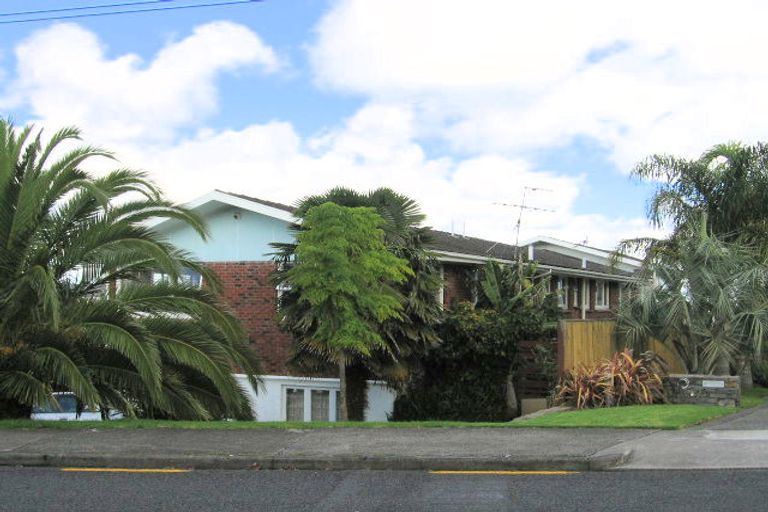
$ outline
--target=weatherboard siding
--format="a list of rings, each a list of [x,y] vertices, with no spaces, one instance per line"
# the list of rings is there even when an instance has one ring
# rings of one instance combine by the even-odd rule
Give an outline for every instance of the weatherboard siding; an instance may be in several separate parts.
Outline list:
[[[288,222],[228,206],[223,206],[204,216],[210,233],[210,238],[206,242],[191,228],[178,222],[174,222],[159,231],[167,237],[171,243],[188,252],[201,261],[262,261],[271,259],[270,253],[275,251],[269,244],[275,242],[289,242],[293,241]]]

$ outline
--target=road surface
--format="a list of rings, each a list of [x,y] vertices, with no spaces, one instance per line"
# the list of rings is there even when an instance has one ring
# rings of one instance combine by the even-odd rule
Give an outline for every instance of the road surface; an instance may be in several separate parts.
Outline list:
[[[4,511],[145,511],[331,511],[534,511],[569,510],[654,511],[765,510],[768,491],[768,470],[716,471],[629,471],[540,475],[518,474],[436,474],[428,472],[368,471],[341,472],[287,471],[195,471],[175,473],[95,472],[70,472],[53,468],[5,468],[0,468],[0,509]]]

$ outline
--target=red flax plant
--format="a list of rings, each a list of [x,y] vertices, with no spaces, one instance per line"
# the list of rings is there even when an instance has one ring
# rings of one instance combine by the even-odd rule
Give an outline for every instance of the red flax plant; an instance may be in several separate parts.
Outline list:
[[[583,365],[566,373],[557,391],[556,402],[574,406],[578,409],[640,404],[650,404],[664,401],[662,378],[668,367],[660,357],[651,352],[644,353],[636,359],[630,349],[615,353],[611,359],[599,361],[590,366]]]

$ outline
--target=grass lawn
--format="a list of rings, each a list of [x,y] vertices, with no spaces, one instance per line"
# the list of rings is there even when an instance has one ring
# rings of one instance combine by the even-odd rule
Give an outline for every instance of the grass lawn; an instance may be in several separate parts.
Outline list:
[[[572,411],[554,413],[528,420],[498,423],[488,422],[430,421],[406,422],[264,422],[242,421],[180,421],[129,419],[103,422],[95,421],[80,422],[70,421],[33,421],[25,419],[11,420],[0,420],[0,429],[38,428],[55,429],[144,429],[167,428],[190,429],[220,429],[225,430],[252,429],[385,428],[523,428],[533,427],[678,429],[726,416],[763,403],[768,399],[768,388],[756,388],[743,393],[741,408],[729,408],[714,406],[684,405],[667,405],[633,406]]]
[[[592,409],[554,413],[531,419],[517,422],[519,427],[557,427],[624,428],[677,429],[701,423],[737,412],[741,409],[715,406],[691,405],[638,405],[632,406]]]
[[[583,410],[554,413],[531,419],[515,422],[519,427],[536,427],[639,428],[664,429],[679,429],[698,424],[742,411],[747,408],[758,406],[768,400],[768,388],[755,388],[742,394],[742,406],[738,408],[698,405],[666,405],[632,406]]]

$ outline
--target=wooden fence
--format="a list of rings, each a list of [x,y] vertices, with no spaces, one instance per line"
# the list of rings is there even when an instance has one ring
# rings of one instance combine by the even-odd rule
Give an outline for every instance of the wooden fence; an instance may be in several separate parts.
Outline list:
[[[558,331],[558,366],[561,373],[582,365],[588,365],[602,359],[610,359],[614,353],[624,348],[617,344],[615,334],[615,321],[609,320],[561,320]],[[677,354],[657,340],[652,340],[648,348],[655,352],[671,366],[671,371],[675,373],[684,373],[684,368]]]

